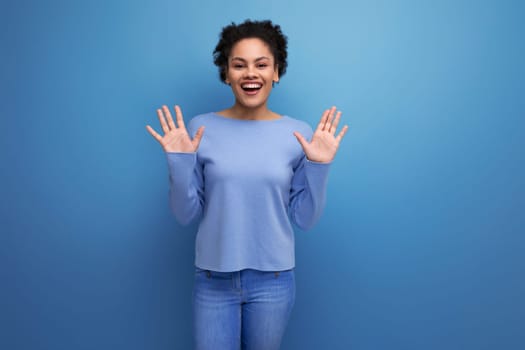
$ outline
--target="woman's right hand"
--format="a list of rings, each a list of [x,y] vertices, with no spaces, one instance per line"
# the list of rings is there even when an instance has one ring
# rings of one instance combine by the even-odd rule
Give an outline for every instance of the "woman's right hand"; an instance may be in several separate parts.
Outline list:
[[[161,109],[157,109],[157,114],[164,133],[164,137],[159,134],[149,125],[146,126],[147,131],[161,144],[165,152],[171,152],[192,153],[197,151],[204,132],[204,126],[199,127],[193,139],[189,136],[185,126],[181,110],[179,106],[175,106],[176,119],[177,125],[174,122],[168,107],[164,105]]]

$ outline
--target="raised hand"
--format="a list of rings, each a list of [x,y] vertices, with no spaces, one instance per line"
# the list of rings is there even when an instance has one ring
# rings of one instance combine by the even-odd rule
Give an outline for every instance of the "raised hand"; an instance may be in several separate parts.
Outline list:
[[[146,126],[147,131],[161,144],[165,152],[174,152],[189,153],[196,152],[198,148],[204,132],[204,127],[202,126],[198,129],[194,138],[193,139],[189,136],[185,126],[181,110],[179,106],[175,106],[176,119],[177,125],[174,122],[169,109],[164,105],[161,109],[157,109],[157,114],[165,136],[160,135],[149,125]]]
[[[325,110],[315,131],[310,142],[309,142],[298,132],[294,132],[294,134],[301,145],[308,160],[323,163],[329,163],[334,159],[340,143],[348,129],[347,125],[344,126],[337,136],[335,135],[341,115],[341,111],[336,111],[336,107],[332,107],[331,109]]]

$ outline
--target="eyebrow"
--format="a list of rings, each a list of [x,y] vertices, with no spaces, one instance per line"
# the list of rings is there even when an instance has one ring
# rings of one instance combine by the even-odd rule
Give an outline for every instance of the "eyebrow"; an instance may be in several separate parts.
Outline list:
[[[260,56],[262,57],[258,57],[255,61],[256,62],[261,61],[259,60],[267,59],[269,60],[271,58],[264,56]],[[246,62],[246,60],[240,57],[234,57],[230,60],[235,61],[233,60],[238,60],[244,62]]]

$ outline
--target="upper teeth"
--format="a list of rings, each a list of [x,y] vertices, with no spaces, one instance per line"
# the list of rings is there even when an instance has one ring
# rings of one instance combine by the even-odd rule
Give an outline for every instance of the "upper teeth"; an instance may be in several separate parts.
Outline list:
[[[260,88],[261,86],[261,84],[254,83],[251,83],[247,84],[243,84],[242,87],[245,88]]]

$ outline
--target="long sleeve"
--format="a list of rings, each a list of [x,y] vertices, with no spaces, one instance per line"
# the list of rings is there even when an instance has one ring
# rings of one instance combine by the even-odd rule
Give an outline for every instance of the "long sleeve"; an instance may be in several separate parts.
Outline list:
[[[299,165],[295,170],[292,180],[289,209],[292,221],[300,228],[304,230],[312,228],[321,216],[325,205],[327,183],[330,163],[322,163],[312,162],[303,157]]]
[[[204,190],[202,170],[197,161],[197,153],[180,153],[170,152],[166,153],[168,162],[170,190],[169,191],[169,200],[172,211],[178,222],[184,225],[188,224],[198,217],[202,214],[204,199]]]

